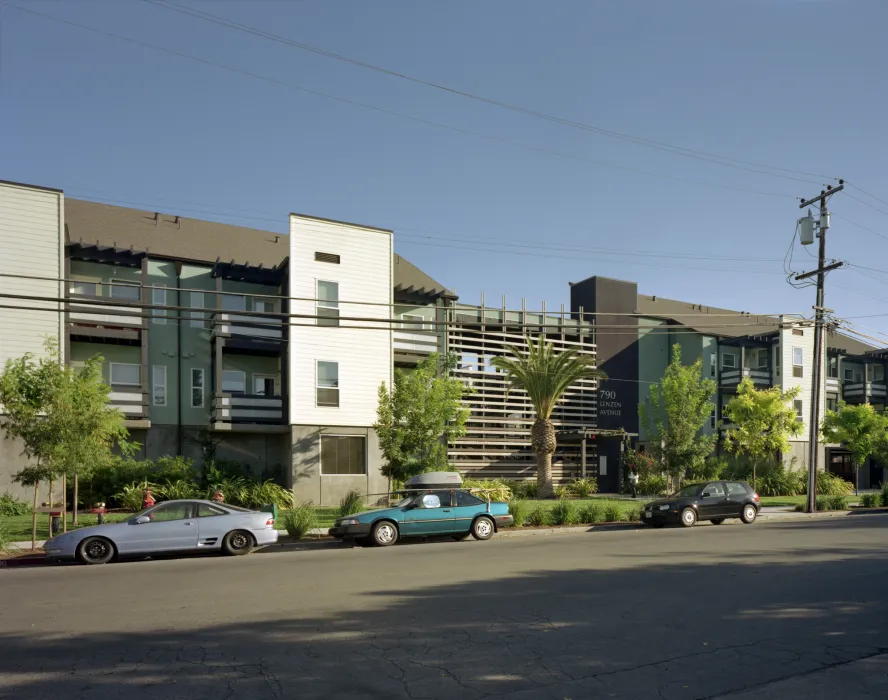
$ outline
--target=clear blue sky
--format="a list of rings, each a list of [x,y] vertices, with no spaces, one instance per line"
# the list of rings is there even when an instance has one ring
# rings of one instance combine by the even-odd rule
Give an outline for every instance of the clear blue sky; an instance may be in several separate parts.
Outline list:
[[[488,302],[557,306],[569,299],[567,282],[595,274],[637,280],[641,292],[758,313],[811,312],[813,289],[794,290],[784,282],[782,262],[800,212],[792,198],[816,194],[825,179],[801,175],[802,182],[705,162],[494,107],[133,0],[10,1],[27,8],[305,88],[452,127],[445,129],[282,86],[38,17],[0,4],[0,178],[57,187],[72,195],[283,231],[290,211],[395,229],[396,250],[473,303],[485,290]],[[798,171],[842,177],[888,202],[885,134],[888,4],[882,0],[723,0],[618,2],[504,0],[429,2],[406,0],[275,0],[266,2],[187,0],[188,5],[308,44],[492,99],[652,140]],[[841,216],[888,237],[888,205],[848,189],[886,214],[842,194],[833,197],[829,255],[888,271],[888,240],[854,226]],[[872,273],[880,282],[848,269],[830,275],[826,304],[843,316],[888,313],[888,274]],[[719,185],[781,195],[776,197],[666,179],[589,162],[604,162]],[[814,261],[796,247],[795,270],[811,268]],[[601,249],[688,256],[670,257],[604,254]],[[856,321],[888,332],[888,316]]]

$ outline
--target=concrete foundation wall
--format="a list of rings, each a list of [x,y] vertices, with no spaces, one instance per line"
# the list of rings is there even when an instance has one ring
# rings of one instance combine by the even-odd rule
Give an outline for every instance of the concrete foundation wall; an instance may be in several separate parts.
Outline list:
[[[316,505],[338,505],[340,500],[348,491],[353,489],[365,494],[384,494],[388,488],[388,480],[381,475],[382,457],[376,432],[371,428],[316,426],[292,426],[292,463],[291,482],[296,502],[310,501]],[[358,435],[367,437],[367,468],[365,475],[322,475],[320,464],[320,437],[324,433],[338,435]]]

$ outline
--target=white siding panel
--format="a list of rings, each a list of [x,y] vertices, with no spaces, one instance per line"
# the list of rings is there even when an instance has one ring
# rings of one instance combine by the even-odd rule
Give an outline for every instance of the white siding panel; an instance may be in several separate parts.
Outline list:
[[[776,381],[784,391],[794,387],[800,387],[799,399],[803,401],[803,433],[796,437],[794,441],[807,442],[809,421],[812,397],[812,380],[814,349],[814,329],[809,325],[798,327],[794,329],[786,327],[780,331],[780,343],[779,350],[781,357],[780,378]],[[803,354],[803,378],[795,377],[793,371],[793,348],[802,348]],[[825,382],[821,381],[820,394],[820,417],[824,415],[825,397]],[[788,325],[793,319],[784,317],[781,320]],[[801,331],[803,335],[793,335],[793,330]]]
[[[58,279],[62,276],[62,243],[63,195],[59,193],[16,185],[0,183],[0,295],[26,295],[51,299],[61,297],[62,285]],[[60,340],[61,314],[55,312],[61,307],[57,302],[14,300],[0,299],[1,306],[20,306],[25,308],[0,309],[0,369],[6,361],[28,352],[43,356],[44,341],[47,336]],[[12,274],[50,278],[43,280],[28,280],[5,277]],[[48,311],[33,311],[38,308]]]
[[[387,319],[391,318],[392,288],[392,234],[386,231],[292,215],[290,226],[290,296],[300,299],[315,299],[317,280],[338,282],[340,316],[366,319],[353,321],[341,319],[339,327],[315,326],[316,305],[314,301],[291,301],[291,314],[304,314],[307,318],[293,318],[293,324],[307,324],[290,328],[290,415],[292,424],[369,427],[376,419],[377,393],[381,382],[391,383],[392,374],[392,333]],[[339,362],[340,404],[337,408],[316,406],[316,361]],[[315,262],[316,251],[340,255],[340,264]],[[348,302],[367,302],[371,305]]]

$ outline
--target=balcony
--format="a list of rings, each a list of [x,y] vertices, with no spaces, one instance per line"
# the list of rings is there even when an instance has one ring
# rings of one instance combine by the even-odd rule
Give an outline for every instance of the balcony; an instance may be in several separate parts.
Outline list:
[[[213,406],[213,416],[214,430],[231,430],[235,424],[241,427],[251,426],[258,429],[269,426],[276,426],[286,428],[284,421],[284,398],[280,396],[271,396],[260,394],[240,394],[222,393],[215,396]]]
[[[263,341],[279,342],[283,340],[283,332],[281,316],[254,316],[223,311],[213,314],[213,334],[217,336],[252,339]]]
[[[745,378],[751,379],[754,385],[761,386],[770,386],[772,381],[771,378],[771,371],[769,367],[758,368],[746,368],[741,371],[739,368],[722,368],[720,375],[720,381],[722,386],[733,386],[738,385]]]
[[[866,382],[847,382],[843,384],[842,393],[844,400],[851,403],[865,403],[875,401],[883,403],[888,395],[885,381],[868,381]]]
[[[422,358],[439,351],[439,335],[432,331],[426,331],[395,329],[393,333],[393,347],[395,355],[407,358],[411,356],[421,356]]]
[[[108,397],[108,405],[124,414],[127,427],[144,428],[150,427],[148,399],[148,394],[137,387],[129,389],[112,389]]]
[[[78,295],[69,297],[67,302],[68,326],[71,334],[94,338],[111,337],[137,340],[139,332],[143,326],[143,314],[138,301],[124,302],[117,300],[112,304],[95,302],[104,301],[108,298]]]

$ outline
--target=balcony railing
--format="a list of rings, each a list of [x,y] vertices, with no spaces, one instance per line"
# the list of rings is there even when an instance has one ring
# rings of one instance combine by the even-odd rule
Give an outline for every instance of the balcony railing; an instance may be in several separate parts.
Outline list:
[[[79,295],[69,297],[68,304],[68,314],[70,322],[80,325],[100,326],[133,328],[143,326],[142,311],[137,302],[118,302],[113,304],[77,303],[78,299],[89,302],[102,300],[105,298]]]
[[[282,424],[284,419],[283,402],[284,398],[280,396],[270,396],[258,394],[239,394],[224,393],[215,395],[213,407],[213,420],[217,423],[247,423],[270,424]]]
[[[283,336],[282,322],[280,317],[270,316],[253,316],[239,313],[225,312],[219,312],[213,315],[213,333],[219,335],[244,337],[265,340],[281,340]]]
[[[148,407],[147,394],[137,387],[131,389],[113,388],[108,397],[108,405],[121,411],[127,420],[140,420],[148,418]]]
[[[439,336],[435,332],[395,329],[393,335],[393,347],[395,352],[414,354],[423,354],[427,355],[438,351]]]
[[[848,382],[844,383],[842,388],[843,398],[846,400],[855,400],[866,401],[870,399],[885,399],[888,394],[888,390],[884,381]]]
[[[738,385],[743,378],[750,378],[754,384],[761,385],[771,385],[771,371],[769,367],[752,369],[746,368],[742,370],[738,368],[726,369],[721,369],[720,379],[722,385]]]

